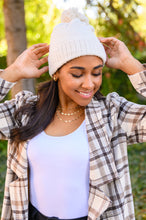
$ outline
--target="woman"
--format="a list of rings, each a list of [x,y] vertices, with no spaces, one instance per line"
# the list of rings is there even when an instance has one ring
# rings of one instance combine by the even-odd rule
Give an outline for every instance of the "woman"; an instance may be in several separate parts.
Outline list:
[[[145,106],[134,104],[121,97],[116,93],[109,94],[104,98],[99,92],[102,81],[102,69],[105,63],[109,67],[119,69],[127,73],[132,83],[140,94],[145,95],[145,75],[144,66],[131,55],[124,43],[112,37],[108,38],[96,38],[93,31],[93,27],[89,25],[87,18],[74,9],[69,9],[62,14],[62,23],[54,28],[51,38],[50,47],[45,44],[38,44],[31,47],[22,53],[15,62],[1,73],[0,86],[0,95],[1,99],[5,96],[16,81],[25,78],[35,78],[47,71],[48,67],[39,68],[48,58],[40,58],[49,51],[49,73],[53,79],[39,87],[38,96],[34,96],[31,92],[25,91],[18,93],[15,99],[0,104],[0,137],[9,139],[6,183],[4,200],[1,220],[12,219],[16,220],[29,219],[87,219],[91,220],[96,219],[135,220],[127,154],[127,144],[143,142],[146,140],[144,131],[146,123],[144,123]]]

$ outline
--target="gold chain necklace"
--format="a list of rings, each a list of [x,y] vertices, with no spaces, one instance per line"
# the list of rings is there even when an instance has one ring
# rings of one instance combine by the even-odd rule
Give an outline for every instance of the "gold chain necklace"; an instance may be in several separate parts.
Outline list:
[[[77,117],[73,119],[65,120],[59,116],[58,112],[60,111],[58,109],[56,112],[57,118],[61,121],[65,122],[66,123],[70,123],[80,118],[84,113],[84,111]]]
[[[71,113],[66,113],[62,112],[61,108],[58,108],[58,112],[59,111],[61,115],[67,116],[71,116],[75,114],[76,114],[81,111],[82,108],[80,108],[76,111]]]

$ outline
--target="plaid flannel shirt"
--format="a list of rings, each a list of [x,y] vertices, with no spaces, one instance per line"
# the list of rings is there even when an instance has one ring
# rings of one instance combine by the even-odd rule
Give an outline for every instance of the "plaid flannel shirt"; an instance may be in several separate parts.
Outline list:
[[[128,163],[127,148],[127,144],[137,143],[146,141],[146,119],[145,115],[146,109],[145,105],[139,105],[128,101],[116,93],[110,93],[105,97],[101,96],[98,100],[93,98],[90,104],[86,107],[85,112],[86,129],[88,136],[90,156],[90,181],[88,207],[88,220],[102,219],[109,220],[134,220],[134,208]],[[7,168],[2,215],[1,220],[28,220],[28,205],[29,201],[28,176],[28,163],[26,150],[28,142],[27,141],[20,145],[17,153],[15,147],[9,143],[8,148]],[[0,139],[10,139],[10,131],[16,124],[13,116],[16,109],[25,104],[37,98],[31,92],[23,91],[16,95],[16,98],[0,104]],[[139,93],[143,95],[146,94],[146,70],[128,77]],[[0,99],[2,100],[14,84],[1,79],[0,80]],[[22,124],[25,124],[27,120],[25,116],[22,119]]]

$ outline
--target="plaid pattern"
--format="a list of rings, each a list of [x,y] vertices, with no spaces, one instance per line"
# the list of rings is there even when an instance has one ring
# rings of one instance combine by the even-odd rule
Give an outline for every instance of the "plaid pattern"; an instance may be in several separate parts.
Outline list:
[[[97,100],[94,98],[85,110],[86,129],[87,131],[90,150],[90,182],[88,220],[134,220],[134,210],[132,193],[128,163],[127,148],[127,143],[130,144],[146,141],[146,119],[144,116],[146,110],[145,106],[132,103],[121,97],[116,93],[112,93],[105,97],[101,97]],[[16,151],[14,146],[8,143],[8,149],[7,170],[5,188],[3,207],[1,220],[28,220],[28,203],[29,199],[28,186],[28,164],[26,151],[27,149],[27,142],[19,145],[19,151]],[[13,116],[15,110],[24,104],[37,98],[30,92],[24,91],[17,94],[15,99],[0,104],[0,138],[9,139],[11,128],[16,125]],[[141,94],[145,94],[145,71],[135,74],[134,79],[131,76],[130,79]],[[2,99],[13,85],[14,84],[0,79],[0,99]],[[26,123],[26,117],[22,118],[22,124]]]

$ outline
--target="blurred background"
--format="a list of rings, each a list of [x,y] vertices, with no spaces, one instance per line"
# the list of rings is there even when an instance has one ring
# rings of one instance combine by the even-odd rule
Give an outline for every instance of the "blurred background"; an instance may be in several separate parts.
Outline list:
[[[125,42],[133,56],[143,63],[146,63],[146,0],[34,0],[0,0],[0,69],[4,69],[14,61],[18,55],[28,47],[34,44],[42,42],[43,43],[50,43],[50,36],[53,29],[56,24],[60,23],[60,16],[62,11],[70,7],[77,7],[79,11],[87,15],[91,24],[94,26],[96,35],[106,37],[113,36]],[[146,152],[146,144],[139,144],[128,147],[130,168],[135,206],[136,218],[137,220],[146,219],[146,164],[145,160]],[[146,99],[137,93],[132,86],[126,74],[118,70],[110,69],[104,66],[103,73],[103,81],[101,91],[104,95],[114,91],[118,92],[122,96],[126,97],[130,101],[136,102],[142,104],[146,104]],[[36,80],[32,79],[22,80],[16,84],[6,98],[7,99],[14,97],[17,92],[23,89],[29,90],[35,93],[36,85],[40,82],[49,80],[49,74],[47,73]],[[6,141],[0,141],[0,211],[2,203],[5,173],[6,169]]]

